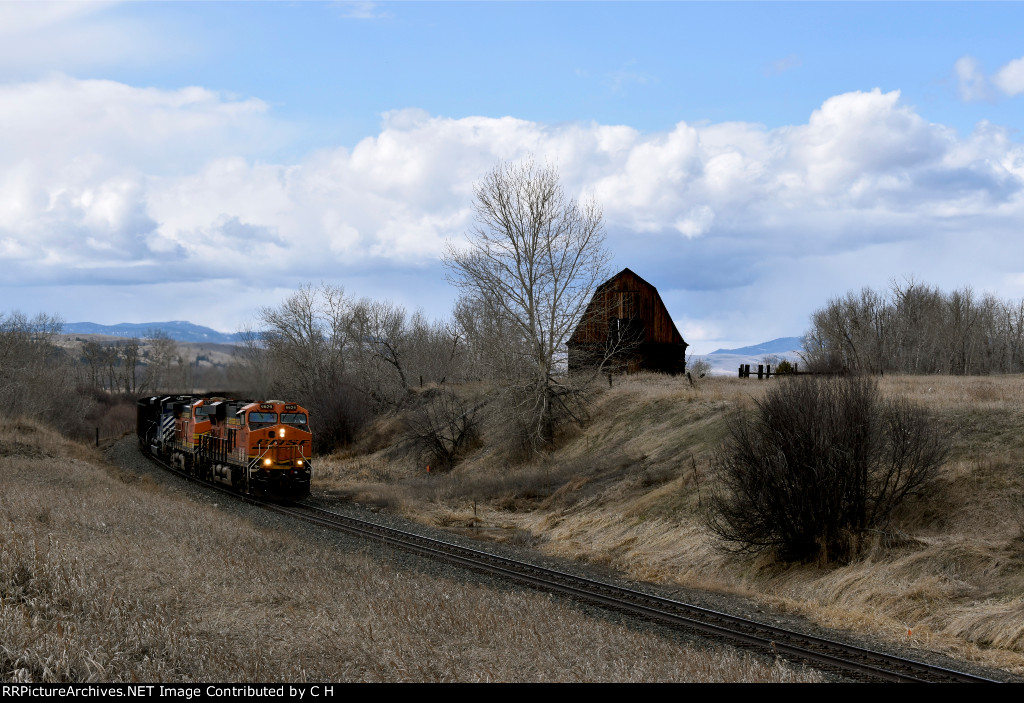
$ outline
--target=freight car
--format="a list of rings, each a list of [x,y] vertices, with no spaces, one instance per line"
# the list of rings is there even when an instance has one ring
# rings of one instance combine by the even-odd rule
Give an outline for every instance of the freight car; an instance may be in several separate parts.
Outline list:
[[[312,437],[307,410],[297,404],[274,400],[261,402],[204,396],[180,395],[142,398],[137,403],[137,435],[143,451],[202,480],[227,485],[247,494],[279,499],[298,499],[309,496],[312,470],[311,461]]]

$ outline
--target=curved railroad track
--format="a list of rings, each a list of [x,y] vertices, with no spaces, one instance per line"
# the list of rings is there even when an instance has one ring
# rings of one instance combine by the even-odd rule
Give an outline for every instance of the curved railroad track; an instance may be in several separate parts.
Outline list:
[[[897,682],[999,682],[992,679],[789,630],[693,605],[513,559],[340,514],[303,502],[280,504],[240,494],[229,488],[201,481],[151,456],[157,464],[188,479],[281,514],[331,529],[385,543],[394,547],[508,579],[548,592],[561,593],[572,598],[636,616],[736,646],[784,658],[858,680]]]

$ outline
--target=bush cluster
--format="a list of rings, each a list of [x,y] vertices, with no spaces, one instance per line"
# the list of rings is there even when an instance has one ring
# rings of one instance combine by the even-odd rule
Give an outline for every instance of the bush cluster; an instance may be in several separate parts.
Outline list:
[[[715,457],[716,484],[705,519],[710,529],[735,549],[753,551],[773,549],[785,560],[818,559],[828,561],[848,558],[857,552],[867,530],[887,528],[896,505],[929,482],[947,455],[947,443],[922,410],[905,401],[881,398],[875,380],[864,376],[827,378],[799,376],[782,379],[758,402],[753,413],[740,413],[730,424],[727,440]]]

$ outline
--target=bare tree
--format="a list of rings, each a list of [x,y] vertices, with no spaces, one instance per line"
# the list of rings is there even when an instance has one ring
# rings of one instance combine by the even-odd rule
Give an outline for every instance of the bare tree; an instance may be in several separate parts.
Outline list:
[[[262,342],[260,333],[250,326],[240,330],[241,342],[233,352],[233,362],[229,369],[229,383],[232,388],[238,388],[260,398],[269,398],[274,384],[275,363],[273,358]]]
[[[83,343],[82,350],[82,358],[85,363],[87,371],[87,384],[89,388],[96,389],[102,389],[104,385],[103,377],[106,360],[106,351],[104,347],[94,340],[88,340]]]
[[[359,379],[358,386],[378,407],[386,409],[402,405],[411,396],[414,387],[426,384],[443,384],[454,372],[458,364],[457,357],[461,350],[460,335],[451,323],[429,321],[422,311],[417,311],[410,316],[404,307],[389,301],[377,301],[364,298],[352,307],[351,318],[353,361]]]
[[[275,384],[283,390],[307,396],[338,387],[345,372],[346,351],[350,343],[350,301],[345,297],[343,288],[323,285],[318,288],[303,286],[279,307],[261,309],[260,318],[263,328],[259,340],[267,352],[275,361]]]
[[[141,341],[135,336],[116,346],[120,364],[120,386],[126,394],[133,395],[139,391],[139,380],[138,367],[141,360]]]
[[[19,312],[0,313],[0,415],[11,418],[23,415],[45,420],[70,433],[78,429],[88,405],[87,399],[76,391],[75,371],[72,358],[57,344],[57,337],[61,333],[62,323],[58,317],[44,314],[39,314],[31,318]]]
[[[407,331],[409,339],[409,349],[407,365],[410,383],[418,381],[420,386],[426,383],[443,384],[464,369],[462,354],[464,350],[464,338],[457,325],[450,321],[429,321],[421,310],[417,310],[411,317]]]
[[[456,303],[454,313],[454,323],[459,337],[465,341],[464,366],[467,377],[498,384],[504,379],[528,375],[528,365],[524,363],[529,356],[526,339],[518,332],[518,326],[505,316],[503,310],[484,296],[474,296],[463,294]]]
[[[362,381],[360,388],[380,406],[391,407],[398,405],[411,389],[407,372],[409,345],[410,340],[407,334],[407,313],[405,308],[390,301],[376,301],[362,298],[352,309],[351,323],[355,339],[356,356]]]
[[[145,387],[155,392],[165,389],[170,389],[172,365],[178,354],[178,344],[166,332],[156,329],[148,331],[147,340],[149,345],[146,372]]]
[[[946,293],[910,278],[904,281],[892,283],[889,297],[865,287],[858,296],[852,293],[830,300],[827,305],[811,314],[811,328],[804,337],[805,360],[811,368],[821,370],[827,368],[876,373],[884,372],[970,374],[1024,371],[1022,344],[1024,337],[1024,301],[1003,301],[990,294],[978,297],[970,287]]]
[[[366,405],[354,397],[357,386],[349,368],[351,358],[358,343],[353,324],[353,305],[341,288],[322,285],[318,288],[303,286],[276,308],[264,308],[260,313],[260,333],[249,335],[240,357],[250,373],[250,389],[261,395],[270,394],[297,401],[310,409],[312,422],[317,423],[314,438],[317,452],[328,451],[351,440],[359,426],[367,419]]]
[[[594,201],[579,202],[566,196],[555,167],[539,167],[531,160],[521,163],[507,163],[497,166],[475,186],[475,223],[465,249],[449,244],[444,261],[450,272],[450,280],[464,292],[464,308],[473,309],[485,318],[479,325],[507,334],[491,351],[496,357],[487,360],[498,372],[498,380],[506,392],[508,406],[514,408],[525,440],[536,449],[550,442],[559,415],[570,408],[566,401],[572,395],[565,372],[565,345],[582,316],[596,286],[608,276],[609,253],[605,250],[602,211]]]

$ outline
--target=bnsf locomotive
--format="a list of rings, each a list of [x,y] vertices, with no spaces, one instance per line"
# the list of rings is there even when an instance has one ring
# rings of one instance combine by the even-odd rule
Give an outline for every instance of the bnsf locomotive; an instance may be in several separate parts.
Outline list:
[[[293,499],[307,497],[310,491],[312,438],[307,410],[298,405],[275,400],[260,402],[201,396],[181,395],[143,398],[138,401],[137,433],[142,450],[203,480],[225,484],[245,493],[280,499]]]

